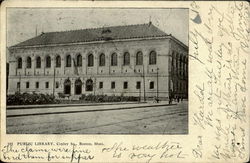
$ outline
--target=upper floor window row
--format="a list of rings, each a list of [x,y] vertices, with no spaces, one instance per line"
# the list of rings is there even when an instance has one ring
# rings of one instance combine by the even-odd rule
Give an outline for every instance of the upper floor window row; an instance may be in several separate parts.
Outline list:
[[[136,65],[142,65],[143,63],[143,53],[140,51],[136,53]]]
[[[26,68],[31,68],[32,64],[32,62],[31,57],[27,57],[26,64],[27,62]]]
[[[52,57],[48,56],[46,58],[46,68],[50,68],[51,66],[51,58]]]
[[[102,53],[99,57],[99,66],[105,66],[105,54]]]
[[[66,67],[71,67],[71,57],[72,56],[68,55],[66,57]]]
[[[81,67],[82,65],[82,56],[79,52],[76,57],[72,59],[71,55],[66,55],[65,60],[65,66],[67,67],[71,67],[72,65],[72,60],[75,67]],[[149,64],[152,65],[156,64],[157,60],[157,55],[155,51],[151,51],[149,54]],[[136,53],[135,60],[135,64],[138,65],[143,65],[143,53],[140,51]],[[110,61],[110,65],[113,66],[117,66],[118,64],[118,58],[117,53],[112,53],[111,56]],[[129,52],[125,52],[123,55],[123,65],[130,65],[130,54]],[[94,55],[92,54],[88,54],[87,59],[87,66],[89,67],[93,67],[94,65]],[[98,61],[99,59],[99,66],[105,66],[106,64],[106,60],[104,52],[99,55]],[[52,64],[52,60],[50,56],[46,56],[45,59],[45,67],[47,68],[51,68]],[[35,67],[37,68],[41,68],[41,65],[42,61],[40,56],[39,56],[35,58]],[[61,67],[61,56],[59,55],[58,54],[55,58],[55,67]],[[31,68],[32,66],[32,61],[31,57],[27,57],[26,63],[26,68]],[[23,62],[21,57],[20,56],[17,60],[17,66],[18,68],[22,68],[22,62]]]
[[[82,66],[82,58],[81,54],[78,54],[77,57],[76,62],[76,64],[74,59],[74,64],[78,67]]]
[[[111,56],[111,66],[117,66],[118,65],[117,62],[117,54],[115,53],[114,52]]]
[[[56,58],[56,67],[61,67],[61,57],[58,55]]]
[[[26,60],[26,68],[31,68],[32,64],[32,62],[31,57],[27,57]],[[22,66],[23,63],[21,62],[23,62],[21,57],[20,56],[17,60],[17,68],[21,69],[23,65]]]
[[[151,51],[149,55],[149,64],[152,65],[156,64],[157,60],[155,59],[157,58],[156,53],[155,51]]]
[[[18,60],[17,66],[18,68],[22,68],[22,58],[18,58],[17,60]]]

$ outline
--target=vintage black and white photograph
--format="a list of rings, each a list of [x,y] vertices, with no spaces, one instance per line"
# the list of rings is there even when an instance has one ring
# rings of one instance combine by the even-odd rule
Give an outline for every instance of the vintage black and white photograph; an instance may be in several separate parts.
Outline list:
[[[7,8],[7,19],[6,90],[6,134],[13,134],[139,134],[155,134],[159,135],[176,134],[188,134],[188,51],[189,13],[187,8]]]

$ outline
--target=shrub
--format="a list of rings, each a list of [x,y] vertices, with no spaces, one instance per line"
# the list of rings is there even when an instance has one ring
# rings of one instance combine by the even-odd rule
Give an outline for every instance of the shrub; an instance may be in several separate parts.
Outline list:
[[[85,100],[86,95],[84,94],[82,94],[79,98],[79,100]]]
[[[58,95],[59,98],[65,98],[66,97],[64,93],[59,92]]]
[[[16,93],[13,95],[7,95],[7,105],[23,105],[42,104],[50,104],[63,103],[67,104],[71,103],[88,102],[121,102],[134,101],[138,101],[139,99],[139,97],[129,96],[117,96],[113,95],[109,96],[105,95],[96,95],[90,94],[88,95],[82,94],[79,98],[80,101],[72,101],[61,99],[62,100],[56,99],[52,96],[54,95],[46,94],[38,94],[34,92],[32,93]],[[65,97],[65,95],[61,93],[60,96],[58,92],[59,98],[61,98]]]
[[[59,101],[54,98],[53,95],[45,94],[39,94],[32,92],[34,93],[28,94],[30,93],[16,93],[13,95],[7,95],[7,105],[23,105],[40,104],[47,104],[58,103]]]

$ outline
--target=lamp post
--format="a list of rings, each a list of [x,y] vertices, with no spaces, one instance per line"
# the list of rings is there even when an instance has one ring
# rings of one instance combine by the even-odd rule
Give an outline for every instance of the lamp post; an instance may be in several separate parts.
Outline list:
[[[144,90],[143,88],[144,92],[143,91],[144,95],[143,93],[144,96],[144,102],[146,102],[146,97],[145,84],[145,78],[144,65],[143,66],[143,80]]]
[[[94,78],[93,85],[93,91],[95,97],[96,91],[96,78]]]
[[[158,104],[159,100],[159,98],[158,100],[159,96],[158,93],[159,95],[159,89],[158,76],[158,72],[159,68],[157,66],[157,92],[156,99]]]
[[[54,66],[53,79],[53,98],[55,98],[55,64]]]
[[[141,83],[140,81],[139,90],[139,102],[141,102]]]
[[[18,92],[21,93],[21,73],[19,71],[19,85]]]

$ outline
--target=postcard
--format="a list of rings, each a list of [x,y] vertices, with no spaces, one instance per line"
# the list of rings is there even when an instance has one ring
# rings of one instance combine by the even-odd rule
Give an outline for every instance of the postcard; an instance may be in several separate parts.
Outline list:
[[[250,16],[249,4],[245,1],[58,1],[4,1],[1,5],[1,148],[0,159],[4,162],[103,162],[138,162],[142,163],[171,162],[249,162],[249,77],[250,31],[249,20]]]

